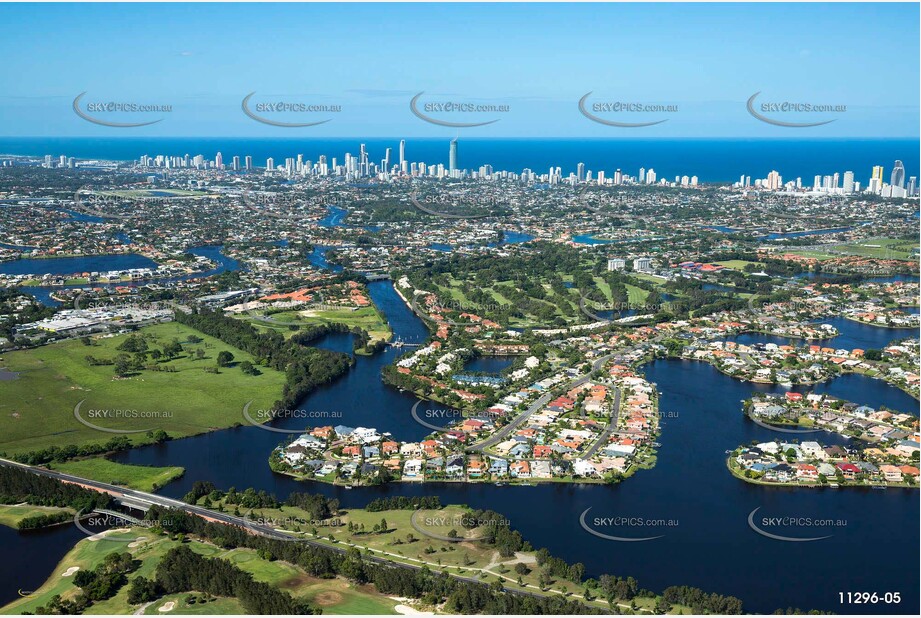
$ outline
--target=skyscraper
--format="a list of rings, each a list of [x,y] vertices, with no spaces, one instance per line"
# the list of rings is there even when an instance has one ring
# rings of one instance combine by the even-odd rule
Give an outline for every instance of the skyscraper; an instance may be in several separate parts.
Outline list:
[[[854,193],[854,175],[853,171],[846,171],[844,174],[843,189],[845,193]]]
[[[872,171],[871,180],[876,178],[878,185],[882,186],[883,181],[883,174],[884,170],[882,166],[874,166]]]
[[[581,183],[585,178],[585,164],[581,162],[577,166],[577,178]]]
[[[772,170],[768,175],[767,180],[767,188],[770,190],[778,190],[782,185],[782,178],[780,174],[776,170]]]
[[[223,158],[221,152],[218,152],[216,156],[215,162],[215,166],[218,170],[223,168]]]
[[[891,174],[890,183],[893,187],[903,188],[905,180],[905,171],[901,160],[896,160]]]
[[[405,159],[405,140],[400,140],[399,149],[399,163],[402,170]]]
[[[454,172],[457,168],[457,149],[458,147],[457,142],[457,138],[451,140],[449,150],[449,171]]]

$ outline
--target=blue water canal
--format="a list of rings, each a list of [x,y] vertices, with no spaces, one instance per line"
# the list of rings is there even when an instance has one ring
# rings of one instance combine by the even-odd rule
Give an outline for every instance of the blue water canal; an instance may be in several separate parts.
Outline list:
[[[9,274],[49,274],[66,275],[78,273],[118,271],[139,268],[156,268],[156,263],[145,256],[134,254],[92,256],[61,258],[28,258],[0,263],[0,273]],[[215,263],[215,267],[204,272],[172,277],[164,277],[129,283],[105,284],[100,283],[77,285],[51,286],[31,286],[19,288],[44,304],[57,307],[60,303],[50,296],[56,291],[90,287],[108,289],[119,287],[138,287],[151,283],[161,284],[211,276],[239,268],[239,262],[221,253],[222,247],[217,245],[192,248],[186,251],[191,254],[208,258]]]
[[[636,577],[642,587],[657,590],[680,583],[742,598],[748,612],[769,612],[789,606],[845,613],[915,613],[918,608],[918,563],[902,559],[918,546],[919,503],[917,490],[894,490],[766,488],[741,482],[730,475],[725,467],[726,451],[750,442],[783,439],[787,436],[756,425],[741,415],[740,402],[754,391],[781,393],[782,387],[749,384],[727,377],[703,362],[660,360],[644,366],[645,376],[659,387],[664,420],[657,465],[616,486],[549,484],[522,487],[450,483],[394,483],[381,487],[346,490],[318,483],[301,483],[270,471],[266,461],[272,449],[289,436],[248,425],[131,451],[117,456],[122,463],[184,466],[187,474],[160,492],[181,498],[196,480],[210,480],[220,487],[264,489],[282,498],[293,491],[316,492],[338,498],[345,507],[360,507],[377,496],[435,494],[444,501],[501,511],[535,547],[545,547],[568,562],[583,562],[590,577],[605,573]],[[372,357],[359,356],[349,373],[308,396],[300,405],[304,410],[328,412],[328,421],[278,419],[273,428],[302,430],[308,423],[375,427],[401,440],[417,440],[428,434],[409,414],[417,398],[381,384],[380,370],[402,352],[391,347]],[[36,588],[79,536],[69,525],[35,537],[0,528],[0,538],[11,553],[3,564],[3,601],[15,598],[17,588]],[[879,380],[848,374],[815,389],[868,405],[918,412],[916,400]],[[370,284],[371,297],[386,316],[396,337],[408,342],[423,342],[429,333],[386,280]],[[748,526],[748,516],[757,508],[759,517],[802,517],[841,520],[833,528],[772,530],[790,536],[832,536],[816,542],[782,542],[759,535]],[[839,605],[841,582],[849,582],[856,591],[901,592],[899,606]],[[841,338],[870,343],[908,335],[870,327],[851,322],[841,325]],[[639,528],[609,528],[592,522],[606,517],[630,517],[671,522]],[[626,537],[663,536],[645,543],[600,540],[580,527],[579,517],[588,508],[587,523],[599,532]],[[350,352],[350,335],[330,335],[319,343],[323,348]],[[827,443],[841,443],[844,439],[822,433],[816,438]],[[227,410],[228,416],[243,421],[242,410]]]

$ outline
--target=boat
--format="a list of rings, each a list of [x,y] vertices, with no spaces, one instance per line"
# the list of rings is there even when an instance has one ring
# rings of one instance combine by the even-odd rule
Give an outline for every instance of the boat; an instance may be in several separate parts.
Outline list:
[[[502,482],[497,482],[496,481],[495,486],[499,487],[504,486],[507,484]]]
[[[829,483],[828,487],[831,488],[835,489],[839,488],[839,485],[835,483]]]
[[[651,445],[653,448],[657,448],[661,447],[661,444],[657,442],[652,442]]]
[[[887,486],[883,485],[872,485],[872,489],[882,490],[886,490],[887,488]]]

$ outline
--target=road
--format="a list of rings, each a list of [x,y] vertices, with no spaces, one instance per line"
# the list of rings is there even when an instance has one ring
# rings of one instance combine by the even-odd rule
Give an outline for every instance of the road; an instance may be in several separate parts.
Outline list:
[[[606,445],[612,432],[616,430],[619,421],[621,398],[621,389],[614,387],[614,403],[610,417],[607,425],[599,437],[589,448],[582,457],[587,460],[594,456],[601,447]]]
[[[541,409],[554,398],[554,390],[543,395],[531,404],[527,409],[505,426],[500,429],[487,439],[467,447],[466,452],[481,452],[485,449],[492,447],[504,440],[518,427],[522,424],[534,413]],[[590,371],[582,375],[567,385],[566,390],[570,390],[587,382],[593,372],[598,370],[610,359],[630,350],[626,349],[606,355],[595,360]]]
[[[348,547],[338,547],[307,538],[297,537],[254,522],[243,517],[239,517],[193,505],[177,500],[158,495],[79,477],[39,467],[31,466],[0,458],[0,466],[16,468],[38,475],[64,482],[78,484],[86,488],[103,493],[107,493],[134,505],[156,505],[183,511],[211,521],[242,528],[261,536],[284,541],[301,543],[341,554],[347,553],[349,547],[359,547],[348,543],[342,543]],[[406,568],[418,571],[427,568],[432,571],[440,570],[427,563],[419,566],[365,554],[363,560],[393,567]],[[538,598],[544,598],[550,595],[503,586],[503,590],[507,593]],[[448,572],[442,571],[454,578],[469,583],[484,584],[483,580],[473,577],[466,577]],[[562,594],[562,591],[551,591],[551,593]]]

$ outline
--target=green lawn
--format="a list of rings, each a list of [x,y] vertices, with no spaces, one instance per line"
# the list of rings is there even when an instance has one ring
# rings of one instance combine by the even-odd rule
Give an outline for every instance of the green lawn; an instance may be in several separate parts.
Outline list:
[[[331,534],[339,546],[350,544],[386,554],[388,559],[415,566],[421,566],[426,562],[430,568],[470,577],[483,577],[484,581],[491,582],[500,574],[514,583],[518,577],[514,570],[518,557],[502,558],[495,548],[475,540],[481,532],[476,529],[468,530],[461,525],[468,510],[460,506],[450,506],[437,510],[419,510],[415,527],[411,524],[412,510],[391,510],[380,512],[370,512],[360,509],[348,509],[335,518],[340,525],[316,525],[317,537],[326,542]],[[279,509],[257,509],[250,513],[249,517],[290,522],[285,527],[288,532],[310,534],[314,527],[304,522],[311,521],[310,515],[299,509],[285,506]],[[522,577],[525,584],[537,586],[540,575],[532,554],[519,559],[530,567],[530,572]],[[463,540],[453,542],[428,536],[426,531],[436,536],[448,536],[453,528]],[[564,586],[571,590],[578,590],[579,586],[570,581],[555,579],[553,588],[559,589]],[[374,526],[380,524],[384,518],[388,529],[383,532],[373,532]],[[348,529],[348,523],[364,527],[364,531]],[[480,569],[488,569],[493,574],[484,574]]]
[[[742,271],[747,265],[752,264],[759,269],[763,267],[763,263],[744,260],[726,260],[722,261],[714,262],[714,264],[721,265],[727,268]]]
[[[273,322],[258,319],[252,316],[244,316],[253,326],[276,330],[290,336],[296,332],[289,329],[288,325],[302,325],[336,323],[341,323],[351,327],[358,327],[368,332],[372,340],[390,340],[392,333],[388,324],[375,307],[371,306],[354,309],[316,310],[288,311],[274,313],[267,317]]]
[[[259,558],[254,550],[244,549],[225,550],[213,545],[193,540],[187,543],[192,550],[207,557],[226,559],[253,575],[254,579],[274,585],[295,596],[304,597],[322,607],[324,614],[395,614],[393,608],[397,603],[376,592],[372,586],[358,586],[341,579],[324,580],[311,577],[298,567],[279,561],[269,561]],[[158,536],[144,528],[132,528],[130,532],[115,533],[107,540],[82,540],[65,556],[42,586],[27,598],[17,600],[0,609],[1,614],[20,614],[24,612],[34,612],[36,608],[47,604],[55,593],[66,599],[75,597],[79,591],[73,584],[73,576],[62,577],[69,568],[94,569],[108,553],[128,551],[142,563],[139,569],[128,576],[129,581],[138,576],[153,577],[158,563],[167,552],[180,544],[164,536]],[[146,615],[191,614],[244,614],[243,607],[235,598],[218,598],[206,603],[189,603],[189,597],[203,598],[200,593],[184,592],[161,597],[146,609]],[[97,603],[88,609],[87,614],[131,615],[139,606],[131,606],[127,601],[127,585],[111,598]],[[159,608],[171,601],[176,604],[171,612],[158,612]]]
[[[0,525],[4,525],[16,529],[19,522],[26,518],[34,516],[51,514],[61,512],[66,512],[73,513],[73,509],[65,508],[38,506],[25,504],[23,505],[0,505]]]
[[[90,366],[85,356],[114,359],[127,335],[95,338],[90,346],[75,340],[4,354],[3,365],[11,371],[20,372],[18,379],[3,382],[3,396],[0,400],[0,452],[15,453],[39,449],[54,445],[102,443],[117,435],[86,426],[75,418],[74,408],[81,402],[81,417],[92,424],[109,429],[138,431],[127,435],[136,445],[149,442],[146,431],[162,429],[173,437],[183,437],[243,422],[242,407],[252,399],[254,409],[269,409],[281,396],[285,378],[283,373],[261,366],[259,376],[247,376],[236,366],[221,368],[218,374],[205,372],[205,367],[215,367],[217,354],[225,349],[233,354],[235,363],[253,359],[250,355],[179,324],[167,323],[141,329],[149,348],[161,348],[175,338],[183,344],[184,352],[177,358],[158,365],[175,368],[175,372],[145,370],[123,379],[116,379],[112,365]],[[194,351],[204,349],[205,357],[197,361]],[[193,334],[204,340],[194,344],[187,340]]]
[[[137,490],[151,492],[162,487],[171,481],[182,476],[185,468],[179,467],[161,467],[143,466],[123,464],[111,461],[102,457],[91,458],[51,464],[48,467],[65,473],[111,484],[129,487]]]
[[[647,290],[628,284],[624,284],[628,292],[628,303],[633,306],[646,304],[646,300],[650,292]]]
[[[874,238],[853,243],[836,246],[835,250],[841,251],[850,254],[876,258],[883,258],[904,260],[911,259],[913,251],[919,247],[918,241],[887,238]]]

